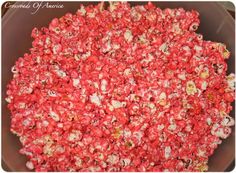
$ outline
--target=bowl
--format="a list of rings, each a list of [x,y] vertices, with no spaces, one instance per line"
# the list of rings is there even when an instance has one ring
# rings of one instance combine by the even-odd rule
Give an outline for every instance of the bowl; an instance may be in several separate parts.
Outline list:
[[[2,137],[2,166],[6,167],[5,169],[9,171],[30,171],[26,168],[25,164],[27,160],[24,155],[19,154],[19,150],[21,147],[18,137],[14,135],[10,132],[10,113],[7,108],[7,104],[5,100],[6,94],[6,86],[12,78],[11,68],[17,59],[25,53],[28,52],[31,46],[32,38],[30,37],[31,31],[34,27],[39,27],[48,26],[49,23],[53,18],[62,16],[67,12],[75,13],[81,3],[85,5],[91,4],[95,4],[98,2],[63,2],[25,2],[24,3],[30,6],[29,8],[17,8],[9,7],[9,2],[5,2],[2,6],[2,8],[9,8],[2,19]],[[231,53],[230,59],[227,61],[228,65],[228,73],[232,72],[235,73],[235,24],[233,19],[223,7],[218,2],[152,2],[162,9],[167,8],[175,8],[182,7],[187,10],[195,9],[200,13],[200,26],[197,32],[203,34],[204,40],[208,40],[225,43],[228,49]],[[228,166],[232,163],[235,157],[235,129],[233,126],[232,133],[215,151],[209,160],[209,171],[225,171]],[[63,5],[63,8],[41,8],[47,3],[50,5]],[[145,2],[129,2],[133,5],[147,3]],[[235,118],[235,108],[231,112],[231,116]],[[43,4],[38,10],[37,8],[39,3]],[[15,5],[23,4],[23,2],[16,2]]]

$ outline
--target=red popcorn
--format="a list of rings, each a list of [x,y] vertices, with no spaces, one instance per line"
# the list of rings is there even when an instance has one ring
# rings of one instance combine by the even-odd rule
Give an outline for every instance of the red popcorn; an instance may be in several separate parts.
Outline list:
[[[186,11],[182,8],[161,10],[151,3],[132,7],[128,3],[118,2],[112,2],[106,10],[103,3],[93,6],[82,7],[74,14],[68,13],[61,17],[53,19],[48,26],[40,29],[34,28],[31,35],[34,39],[30,53],[20,57],[12,68],[13,78],[8,87],[6,100],[11,113],[11,131],[19,137],[22,144],[21,154],[26,155],[29,160],[26,164],[28,169],[38,171],[204,171],[208,169],[207,163],[209,158],[220,143],[230,135],[234,120],[229,114],[232,109],[231,104],[234,100],[234,74],[226,75],[227,67],[225,60],[231,56],[224,44],[203,40],[203,36],[195,32],[200,24],[198,11]]]

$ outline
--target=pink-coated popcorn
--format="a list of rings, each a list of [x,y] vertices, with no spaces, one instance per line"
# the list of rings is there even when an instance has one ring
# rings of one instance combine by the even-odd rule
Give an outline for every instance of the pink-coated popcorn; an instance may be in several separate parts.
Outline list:
[[[20,57],[12,68],[13,78],[8,87],[6,100],[11,113],[11,131],[18,136],[22,145],[20,153],[26,155],[28,159],[26,166],[29,170],[42,171],[171,171],[206,171],[208,159],[220,143],[231,134],[234,119],[228,115],[232,109],[231,103],[235,100],[234,74],[226,75],[227,67],[225,60],[231,56],[224,44],[203,40],[203,35],[195,33],[200,23],[198,11],[186,11],[182,8],[162,10],[150,2],[145,5],[130,6],[128,2],[111,2],[106,10],[103,2],[96,5],[82,6],[75,14],[68,13],[59,18],[54,18],[50,23],[48,28],[33,29],[31,35],[33,39],[32,46],[29,53]]]

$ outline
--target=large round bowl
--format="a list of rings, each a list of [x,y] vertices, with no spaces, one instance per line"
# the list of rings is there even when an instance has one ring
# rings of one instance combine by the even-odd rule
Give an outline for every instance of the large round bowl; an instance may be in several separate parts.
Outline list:
[[[7,108],[7,104],[5,101],[7,83],[12,79],[11,69],[18,57],[23,56],[24,52],[29,52],[29,48],[31,47],[32,38],[30,37],[31,31],[34,27],[39,27],[48,26],[48,24],[53,18],[62,16],[67,12],[75,13],[81,3],[85,5],[96,2],[50,2],[50,4],[56,4],[63,5],[63,8],[40,8],[35,14],[31,14],[36,10],[33,5],[34,2],[29,2],[30,8],[9,8],[8,10],[2,19],[2,137],[2,161],[9,171],[28,171],[25,165],[27,158],[19,153],[21,146],[18,137],[14,135],[10,132],[10,113]],[[222,42],[226,44],[231,53],[231,57],[228,61],[228,73],[235,72],[235,34],[234,21],[233,19],[222,6],[217,3],[209,2],[154,2],[159,8],[173,8],[182,7],[187,10],[196,9],[200,14],[200,21],[201,19],[200,28],[196,31],[204,35],[204,40],[208,40]],[[226,169],[235,158],[235,130],[234,127],[232,133],[215,151],[209,160],[209,171],[225,171]],[[143,4],[146,2],[131,2],[132,5],[139,4]],[[231,116],[235,117],[235,109],[231,112]],[[9,7],[7,5],[3,4],[3,6]],[[23,3],[21,2],[17,2],[16,4]]]

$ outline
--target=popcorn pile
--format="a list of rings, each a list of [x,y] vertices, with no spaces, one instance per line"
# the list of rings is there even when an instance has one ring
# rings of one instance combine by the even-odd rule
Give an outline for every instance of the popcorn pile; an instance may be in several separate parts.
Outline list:
[[[230,126],[234,125],[234,120],[228,115],[232,109],[231,104],[234,100],[234,74],[226,75],[227,65],[225,61],[230,55],[224,44],[208,41],[204,41],[202,35],[196,33],[199,24],[198,11],[186,11],[182,8],[162,10],[156,7],[152,3],[131,7],[129,3],[120,3],[112,2],[108,8],[104,9],[104,3],[93,6],[81,7],[74,15],[69,13],[62,17],[53,19],[47,28],[33,29],[32,35],[34,39],[30,52],[19,58],[12,70],[13,78],[8,87],[6,100],[11,113],[11,131],[19,137],[23,146],[20,152],[28,157],[27,167],[36,171],[206,171],[208,159],[223,139],[227,138],[231,132]]]

